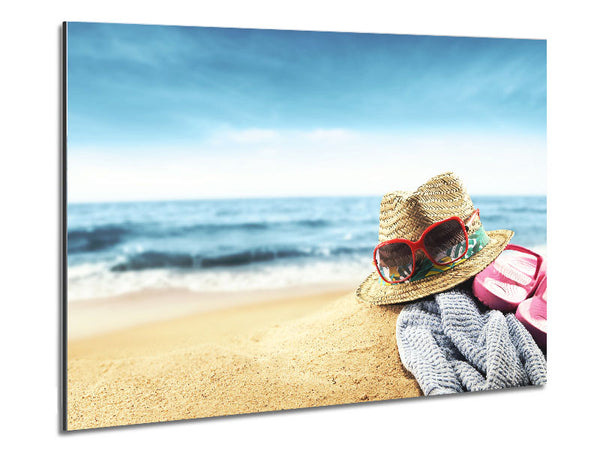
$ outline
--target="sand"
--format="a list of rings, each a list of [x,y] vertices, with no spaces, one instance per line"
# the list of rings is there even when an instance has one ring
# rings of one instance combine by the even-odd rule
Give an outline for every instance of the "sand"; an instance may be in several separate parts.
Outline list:
[[[103,328],[97,324],[107,322],[105,315],[124,299],[96,301],[97,316],[92,304],[70,308],[69,321],[78,322],[80,329],[68,342],[68,429],[72,430],[278,410],[411,397],[422,395],[416,381],[400,362],[395,341],[395,321],[402,306],[371,306],[358,302],[351,292],[331,290],[324,292],[302,292],[293,297],[248,302],[232,301],[226,308],[195,311],[189,304],[206,304],[206,298],[194,302],[195,293],[172,291],[139,295],[130,300],[137,307],[125,306],[120,312],[141,310],[147,297],[148,310],[160,313],[158,298],[169,298],[181,316],[158,320],[158,316],[134,316],[145,323],[130,326],[134,319],[121,321],[119,329]],[[93,332],[85,334],[85,320]]]

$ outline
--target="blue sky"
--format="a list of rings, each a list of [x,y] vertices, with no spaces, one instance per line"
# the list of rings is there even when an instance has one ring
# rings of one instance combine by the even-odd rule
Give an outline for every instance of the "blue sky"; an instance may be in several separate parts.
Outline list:
[[[83,201],[287,195],[381,194],[387,190],[413,188],[441,170],[455,170],[480,193],[544,193],[546,161],[546,42],[531,40],[467,38],[105,24],[68,23],[68,136],[69,200]],[[482,166],[505,174],[505,184],[486,173]]]

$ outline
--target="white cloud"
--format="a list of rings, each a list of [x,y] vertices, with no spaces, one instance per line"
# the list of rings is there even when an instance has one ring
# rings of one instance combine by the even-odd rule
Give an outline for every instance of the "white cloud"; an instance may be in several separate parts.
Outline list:
[[[241,130],[228,133],[229,134],[223,137],[225,141],[230,140],[236,143],[265,143],[272,142],[278,138],[279,134],[277,131],[269,129],[260,129],[253,128],[249,129]]]
[[[310,140],[315,141],[321,141],[325,140],[331,142],[331,141],[342,142],[347,142],[352,139],[358,137],[356,133],[350,130],[339,128],[335,128],[331,129],[316,129],[316,130],[298,134],[304,136]]]
[[[415,188],[433,175],[449,170],[455,171],[461,176],[471,194],[544,194],[546,190],[546,151],[544,137],[441,134],[417,135],[360,133],[354,130],[326,129],[300,131],[250,129],[226,131],[195,147],[152,149],[142,154],[118,149],[92,149],[68,153],[68,190],[70,201],[85,201],[273,196],[332,195],[380,195],[391,190]]]

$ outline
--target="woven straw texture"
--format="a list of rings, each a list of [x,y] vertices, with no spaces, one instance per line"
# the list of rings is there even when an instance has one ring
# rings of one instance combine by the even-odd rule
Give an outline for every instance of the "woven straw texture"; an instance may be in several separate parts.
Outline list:
[[[456,215],[465,221],[471,216],[475,208],[460,179],[450,171],[432,178],[413,192],[396,191],[384,195],[381,203],[379,237],[380,242],[392,239],[403,238],[415,241],[419,239],[426,228],[432,224]],[[376,271],[366,278],[356,291],[358,299],[365,302],[378,305],[407,302],[446,290],[457,285],[480,272],[496,258],[508,244],[514,233],[509,230],[486,231],[491,241],[480,251],[451,269],[439,274],[415,281],[389,285],[384,284]],[[470,233],[477,230],[482,224],[476,219],[471,226]]]

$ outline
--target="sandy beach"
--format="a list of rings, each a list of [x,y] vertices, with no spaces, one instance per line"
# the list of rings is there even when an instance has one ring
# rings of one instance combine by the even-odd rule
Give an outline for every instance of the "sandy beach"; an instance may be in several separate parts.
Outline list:
[[[358,302],[350,288],[324,288],[229,296],[224,303],[223,298],[181,290],[168,290],[140,293],[114,299],[69,303],[68,380],[68,430],[114,426],[361,402],[419,396],[421,392],[416,381],[401,365],[395,341],[395,321],[402,306],[377,307]]]

